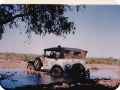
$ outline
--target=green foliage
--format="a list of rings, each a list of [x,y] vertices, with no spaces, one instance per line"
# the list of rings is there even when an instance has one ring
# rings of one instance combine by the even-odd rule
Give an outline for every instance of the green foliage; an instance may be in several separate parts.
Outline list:
[[[14,4],[10,5],[0,5],[0,40],[2,37],[2,33],[3,35],[6,25],[8,25],[11,29],[13,26],[18,27],[20,23],[19,23],[20,21],[25,23],[27,25],[24,27],[25,32],[30,36],[31,32],[33,32],[37,35],[41,35],[45,36],[47,34],[53,34],[57,36],[63,36],[67,34],[74,33],[75,31],[74,23],[70,21],[69,21],[67,16],[65,16],[65,12],[70,11],[72,11],[73,8],[76,8],[77,11],[79,11],[80,6],[74,6],[76,7],[65,5],[34,5],[30,4],[24,5],[26,4],[19,5]],[[81,6],[84,8],[85,8],[85,6]]]

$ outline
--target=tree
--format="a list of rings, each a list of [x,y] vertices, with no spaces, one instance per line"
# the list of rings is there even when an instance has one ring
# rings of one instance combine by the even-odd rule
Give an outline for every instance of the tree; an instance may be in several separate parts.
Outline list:
[[[65,16],[65,12],[69,11],[68,10],[72,11],[70,10],[75,7],[71,6],[65,5],[30,5],[17,5],[13,4],[15,5],[0,5],[0,39],[2,39],[2,36],[5,30],[5,28],[8,24],[9,28],[18,27],[19,23],[19,20],[27,24],[26,25],[25,27],[26,29],[25,33],[30,34],[32,32],[33,32],[38,35],[55,34],[53,35],[61,36],[66,35],[72,33],[74,33],[75,30],[74,23],[68,20],[68,17]],[[78,12],[80,6],[75,6]],[[82,6],[83,8],[86,6]]]

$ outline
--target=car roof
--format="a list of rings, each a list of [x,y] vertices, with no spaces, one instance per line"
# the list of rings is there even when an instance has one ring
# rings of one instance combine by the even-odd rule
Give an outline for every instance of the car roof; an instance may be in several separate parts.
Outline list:
[[[63,47],[61,47],[60,45],[57,47],[47,48],[43,50],[48,51],[54,51],[59,52],[72,51],[78,52],[83,51],[88,52],[86,50],[75,48]]]

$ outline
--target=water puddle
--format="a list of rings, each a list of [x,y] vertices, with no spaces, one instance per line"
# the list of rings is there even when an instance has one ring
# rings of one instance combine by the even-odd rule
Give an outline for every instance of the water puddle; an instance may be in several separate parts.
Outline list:
[[[8,88],[12,88],[21,87],[27,85],[31,85],[42,84],[46,84],[62,81],[66,81],[71,80],[70,78],[65,75],[65,76],[57,78],[53,77],[50,75],[44,72],[40,73],[29,72],[23,71],[10,71],[8,72],[13,73],[17,72],[12,78],[12,80],[2,80],[1,83],[2,86]],[[101,78],[112,79],[116,79],[120,77],[120,75],[119,71],[110,70],[106,69],[92,70],[91,68],[90,72],[91,72],[90,78],[94,79],[97,78]],[[4,73],[7,71],[3,71],[1,72],[0,73]]]
[[[30,85],[43,84],[47,84],[56,82],[68,80],[67,77],[63,76],[65,77],[53,77],[50,75],[42,72],[42,73],[27,72],[25,71],[18,71],[12,78],[12,80],[2,80],[1,83],[2,87],[11,88],[21,87],[26,85]],[[11,71],[10,73],[16,73],[12,71]],[[4,73],[6,72],[1,72]]]
[[[91,69],[90,72],[91,72],[91,76],[89,76],[93,79],[97,78],[102,79],[100,78],[113,79],[118,79],[120,76],[120,72],[115,70],[105,69],[101,69],[97,70]]]

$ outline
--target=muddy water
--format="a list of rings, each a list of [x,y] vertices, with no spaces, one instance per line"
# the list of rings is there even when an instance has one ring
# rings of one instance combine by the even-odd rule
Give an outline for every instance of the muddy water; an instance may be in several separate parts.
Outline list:
[[[64,77],[58,77],[60,78],[53,77],[47,73],[43,72],[39,73],[32,72],[22,71],[10,71],[9,75],[11,73],[13,73],[18,72],[12,77],[12,81],[11,79],[9,80],[5,80],[1,81],[1,85],[4,87],[8,88],[12,88],[21,87],[25,85],[31,85],[42,84],[46,84],[62,81],[66,81],[70,80],[68,81],[73,80],[66,75],[62,76]],[[90,78],[95,79],[95,78],[99,78],[114,79],[118,79],[120,76],[120,72],[118,71],[111,70],[105,69],[104,70],[102,69],[97,70],[91,69],[90,71],[91,73]],[[4,73],[7,71],[2,71],[2,73]]]

